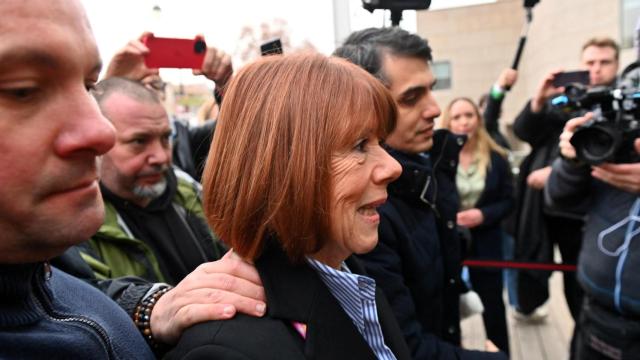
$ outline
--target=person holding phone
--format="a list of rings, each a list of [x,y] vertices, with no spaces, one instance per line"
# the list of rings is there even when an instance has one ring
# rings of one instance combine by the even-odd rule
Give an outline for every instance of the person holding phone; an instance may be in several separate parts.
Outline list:
[[[116,53],[109,63],[104,78],[121,77],[142,83],[157,94],[164,103],[165,99],[165,84],[160,76],[158,68],[147,67],[147,59],[152,58],[151,64],[174,67],[191,68],[193,75],[198,76],[203,76],[215,83],[214,96],[219,107],[222,102],[225,88],[233,73],[233,68],[230,55],[219,49],[206,43],[206,52],[196,54],[196,45],[206,39],[199,37],[192,39],[178,39],[156,38],[149,32],[145,32],[136,39],[131,40]],[[215,121],[206,122],[198,126],[189,126],[176,119],[172,119],[171,123],[174,133],[172,147],[173,163],[199,182],[216,124]],[[179,58],[167,59],[165,63],[160,56],[150,56],[154,51],[163,54],[169,52],[173,43],[180,48],[175,51],[190,52],[193,46],[193,53],[189,60],[181,64]],[[195,56],[201,57],[201,66],[193,69]]]
[[[565,88],[555,86],[553,81],[562,76],[560,71],[556,70],[545,76],[536,93],[515,120],[513,129],[516,136],[531,145],[532,151],[522,162],[516,190],[517,209],[513,233],[516,243],[515,260],[549,262],[553,260],[553,244],[558,244],[564,263],[575,263],[581,242],[582,214],[552,210],[544,207],[543,191],[551,170],[550,164],[559,156],[557,140],[567,120],[577,115],[565,113],[553,108],[549,103],[552,98],[562,92]],[[619,47],[615,40],[597,37],[589,40],[582,47],[581,63],[583,68],[589,72],[589,86],[607,86],[615,84],[618,67]],[[548,272],[519,270],[517,281],[519,307],[516,314],[522,314],[521,318],[542,318],[546,315],[541,309],[536,311],[548,298]],[[574,320],[578,319],[581,301],[581,291],[577,284],[574,273],[564,272],[565,297]]]

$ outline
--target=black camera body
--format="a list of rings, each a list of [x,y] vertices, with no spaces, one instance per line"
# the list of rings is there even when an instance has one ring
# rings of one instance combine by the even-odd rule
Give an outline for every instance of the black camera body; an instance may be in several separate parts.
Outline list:
[[[578,159],[592,165],[596,165],[604,162],[621,163],[629,163],[640,162],[640,156],[634,148],[634,140],[640,136],[640,89],[629,87],[618,88],[596,87],[588,89],[584,86],[576,84],[566,86],[564,95],[552,99],[552,105],[567,111],[589,111],[593,113],[592,120],[578,128],[572,137],[570,142],[576,150],[576,155]]]

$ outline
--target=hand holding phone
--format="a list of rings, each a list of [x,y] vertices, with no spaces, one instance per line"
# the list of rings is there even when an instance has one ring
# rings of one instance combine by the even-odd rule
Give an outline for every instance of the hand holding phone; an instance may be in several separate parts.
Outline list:
[[[280,38],[275,38],[260,45],[261,55],[263,56],[279,54],[283,54],[282,44]]]
[[[207,49],[207,46],[203,38],[199,36],[193,39],[162,38],[149,35],[141,40],[150,51],[145,56],[145,63],[148,68],[182,68],[201,69]]]
[[[585,71],[578,71],[562,72],[555,75],[553,79],[553,87],[563,87],[567,85],[572,84],[578,83],[584,85],[589,85],[590,81],[589,71],[583,70]]]
[[[109,61],[104,78],[121,77],[135,81],[139,81],[152,75],[159,75],[158,68],[150,68],[146,66],[144,58],[148,52],[148,48],[142,43],[143,39],[152,34],[148,32],[144,32],[139,38],[128,41],[126,45],[115,53],[114,57]]]

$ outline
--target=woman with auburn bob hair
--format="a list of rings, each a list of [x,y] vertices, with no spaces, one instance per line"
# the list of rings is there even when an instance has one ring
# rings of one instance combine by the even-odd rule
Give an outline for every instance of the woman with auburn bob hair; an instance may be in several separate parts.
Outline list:
[[[264,318],[258,318],[237,314],[232,320],[207,322],[187,329],[169,357],[191,359],[409,359],[410,355],[392,311],[372,279],[361,274],[363,270],[351,255],[365,253],[373,249],[378,241],[379,216],[376,210],[387,198],[386,186],[400,175],[402,167],[379,145],[395,125],[396,110],[393,99],[381,83],[363,70],[345,60],[317,54],[296,54],[285,56],[268,56],[246,66],[238,72],[228,87],[204,173],[204,204],[206,216],[212,228],[240,257],[255,264],[265,289],[268,309]]]
[[[472,241],[471,256],[477,259],[503,259],[502,242],[503,236],[501,224],[513,207],[513,187],[509,163],[506,159],[507,151],[495,143],[484,126],[478,106],[469,98],[457,98],[449,103],[442,121],[442,127],[448,129],[453,133],[467,135],[468,139],[460,152],[456,180],[456,184],[460,199],[460,211],[457,215],[457,224],[470,229]],[[472,286],[482,300],[485,309],[483,318],[488,339],[504,352],[509,354],[509,345],[504,304],[502,294],[503,285],[502,270],[470,268],[469,273]]]

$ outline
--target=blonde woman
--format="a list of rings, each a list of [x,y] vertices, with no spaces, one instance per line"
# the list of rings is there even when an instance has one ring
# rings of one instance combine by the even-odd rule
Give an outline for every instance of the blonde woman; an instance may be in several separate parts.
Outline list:
[[[468,140],[460,153],[456,181],[461,203],[460,211],[457,215],[457,225],[469,228],[472,236],[471,256],[477,259],[503,259],[501,222],[509,213],[513,207],[512,182],[508,163],[506,159],[506,151],[494,142],[485,128],[477,105],[469,98],[458,98],[449,103],[441,126],[457,134],[468,135]],[[501,270],[470,269],[470,277],[473,288],[480,296],[485,307],[483,315],[487,337],[503,351],[508,354],[509,350],[504,303],[502,299],[502,274]]]

